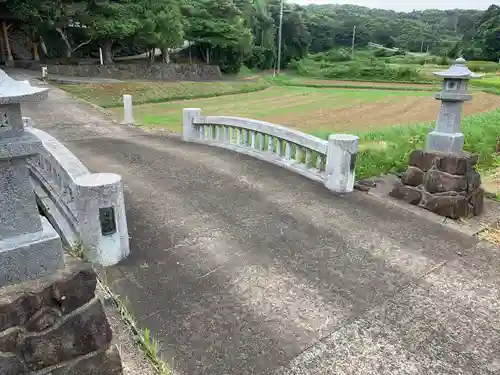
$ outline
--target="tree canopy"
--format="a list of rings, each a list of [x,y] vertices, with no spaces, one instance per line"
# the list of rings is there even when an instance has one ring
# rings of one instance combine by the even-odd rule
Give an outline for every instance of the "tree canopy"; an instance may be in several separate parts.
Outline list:
[[[188,42],[190,57],[195,57],[207,63],[219,64],[225,71],[237,71],[243,63],[252,68],[268,69],[275,66],[280,15],[280,0],[9,0],[8,5],[11,11],[28,25],[30,34],[38,35],[42,43],[45,39],[54,44],[52,36],[58,36],[61,54],[65,57],[80,57],[101,46],[107,63],[112,61],[114,53],[162,49],[163,61],[169,62],[171,50]],[[282,63],[285,67],[290,61],[302,58],[309,52],[324,52],[334,48],[350,46],[353,38],[353,27],[356,26],[355,44],[362,47],[370,42],[414,52],[429,52],[442,56],[454,57],[462,53],[469,59],[499,60],[500,56],[500,6],[493,5],[486,11],[457,9],[444,11],[432,9],[407,13],[349,5],[317,5],[301,6],[284,1]]]

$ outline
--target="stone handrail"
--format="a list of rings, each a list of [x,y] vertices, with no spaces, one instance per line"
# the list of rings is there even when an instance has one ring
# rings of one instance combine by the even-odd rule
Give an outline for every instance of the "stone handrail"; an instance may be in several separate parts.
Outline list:
[[[110,173],[91,173],[70,150],[44,131],[30,127],[31,120],[26,119],[24,124],[29,126],[25,131],[32,134],[42,142],[43,147],[40,153],[29,162],[31,178],[39,206],[67,244],[71,245],[81,241],[85,257],[93,262],[106,266],[114,265],[129,255],[129,241],[124,202],[123,187],[121,176]]]
[[[336,192],[352,192],[354,183],[354,165],[356,156],[358,137],[352,135],[338,134],[332,134],[328,141],[279,125],[257,120],[236,117],[218,116],[201,116],[201,110],[196,108],[186,108],[183,114],[183,139],[188,142],[200,143],[232,150],[241,153],[272,163],[291,170],[313,180],[324,183],[327,188]]]

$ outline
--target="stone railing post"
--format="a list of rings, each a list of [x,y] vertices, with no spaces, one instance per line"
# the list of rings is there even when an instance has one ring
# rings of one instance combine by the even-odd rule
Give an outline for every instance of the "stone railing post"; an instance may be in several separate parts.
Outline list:
[[[124,120],[122,121],[122,125],[134,125],[135,121],[133,115],[133,109],[132,96],[130,95],[123,95],[124,113]]]
[[[104,266],[114,265],[128,256],[130,251],[125,209],[123,187],[121,176],[111,173],[96,173],[83,176],[76,180],[76,195],[75,204],[81,239],[85,254],[85,258]]]
[[[194,119],[201,116],[201,109],[197,108],[183,108],[183,134],[182,139],[185,141],[190,141],[197,138],[196,130],[193,124]]]
[[[355,164],[358,147],[358,137],[353,135],[343,134],[333,134],[329,136],[325,170],[326,174],[325,183],[325,187],[331,191],[341,193],[352,192],[354,188],[355,176]]]

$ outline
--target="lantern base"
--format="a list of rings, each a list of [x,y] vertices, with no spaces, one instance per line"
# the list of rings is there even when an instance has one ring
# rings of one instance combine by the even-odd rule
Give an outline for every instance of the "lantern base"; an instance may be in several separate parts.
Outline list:
[[[58,234],[50,224],[46,218],[40,217],[42,225],[42,230],[34,233],[24,234],[0,240],[0,287],[38,278],[53,273],[62,266],[63,262],[62,242]]]
[[[464,140],[464,133],[446,133],[437,131],[433,131],[428,134],[427,140],[426,151],[451,152],[460,152],[463,150]]]
[[[444,153],[440,152],[415,150],[411,155],[408,168],[402,175],[402,179],[395,184],[390,195],[393,197],[421,207],[440,215],[456,219],[461,217],[476,216],[481,214],[483,209],[484,192],[481,187],[481,179],[479,174],[475,169],[478,157],[464,152],[452,153]]]

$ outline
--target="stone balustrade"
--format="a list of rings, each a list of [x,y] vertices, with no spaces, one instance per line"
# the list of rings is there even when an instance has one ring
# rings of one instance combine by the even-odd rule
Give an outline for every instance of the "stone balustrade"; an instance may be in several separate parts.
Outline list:
[[[111,173],[98,173],[92,174],[79,160],[73,153],[46,132],[35,128],[26,128],[26,132],[31,133],[42,142],[43,146],[40,153],[31,159],[29,163],[31,178],[39,205],[49,220],[56,228],[65,242],[69,244],[74,244],[81,241],[87,259],[104,266],[112,265],[117,263],[129,254],[129,242],[121,177]]]
[[[201,116],[201,109],[186,108],[183,115],[183,139],[188,142],[195,142],[223,148],[242,153],[269,162],[296,172],[312,180],[324,183],[327,188],[335,192],[351,192],[353,188],[355,175],[355,164],[358,142],[358,137],[352,135],[338,134],[332,134],[327,141],[283,126],[262,121],[243,118],[222,116]]]

